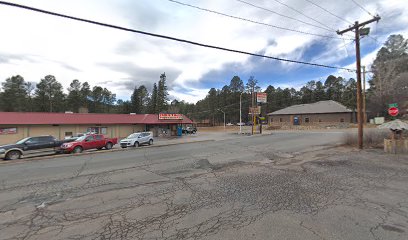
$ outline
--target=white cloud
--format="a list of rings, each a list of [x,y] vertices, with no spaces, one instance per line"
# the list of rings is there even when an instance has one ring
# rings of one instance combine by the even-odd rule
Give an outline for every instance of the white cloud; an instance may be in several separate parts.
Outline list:
[[[249,56],[209,49],[97,26],[54,17],[0,5],[0,27],[2,34],[0,41],[0,82],[13,75],[19,74],[29,81],[38,81],[47,74],[53,74],[66,88],[73,79],[87,81],[92,85],[100,84],[125,98],[131,94],[131,86],[157,81],[162,72],[173,72],[171,95],[181,100],[194,101],[202,98],[208,91],[208,87],[197,88],[199,82],[208,72],[220,70],[233,64],[243,67],[239,71],[246,74],[256,69],[255,63],[250,60]],[[53,11],[136,29],[249,52],[261,52],[267,55],[301,60],[306,49],[317,42],[326,43],[331,46],[326,53],[320,56],[319,62],[325,64],[333,64],[347,56],[344,50],[333,51],[344,43],[340,40],[329,40],[232,19],[172,3],[165,0],[157,1],[141,0],[137,1],[127,0],[112,1],[104,0],[73,0],[69,1],[41,0],[15,0],[14,2]],[[179,0],[191,4],[237,16],[284,27],[321,34],[331,34],[326,31],[291,20],[230,0]],[[395,12],[408,12],[408,7],[405,1],[393,0],[359,0],[372,13],[387,13],[377,26],[373,26],[373,31],[383,42],[386,37],[385,28],[389,29],[393,22],[408,23],[407,14],[387,19]],[[304,1],[291,0],[284,2],[335,29],[347,27],[346,24]],[[314,0],[314,1],[350,21],[368,19],[370,16],[349,1],[343,3]],[[258,0],[253,3],[286,15],[309,22],[313,21],[273,1]],[[296,70],[295,64],[284,63],[280,71],[290,74]],[[128,62],[135,70],[113,68],[112,66]],[[365,57],[368,65],[372,58],[372,53]],[[405,30],[397,30],[407,33],[407,24],[404,25]],[[278,61],[270,64],[277,65]],[[122,84],[124,79],[128,81]]]

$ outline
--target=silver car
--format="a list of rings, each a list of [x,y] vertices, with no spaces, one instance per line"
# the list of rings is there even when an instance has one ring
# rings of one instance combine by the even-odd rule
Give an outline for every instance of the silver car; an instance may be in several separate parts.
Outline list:
[[[139,147],[140,145],[145,144],[152,145],[154,140],[153,141],[153,136],[152,132],[136,132],[138,133],[133,133],[128,136],[120,141],[120,146],[123,148],[131,147],[131,146],[135,147]]]

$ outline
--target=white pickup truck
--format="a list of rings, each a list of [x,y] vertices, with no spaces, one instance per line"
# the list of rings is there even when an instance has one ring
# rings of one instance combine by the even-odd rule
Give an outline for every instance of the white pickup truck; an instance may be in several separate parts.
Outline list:
[[[120,141],[120,145],[122,148],[133,147],[138,147],[143,144],[153,145],[153,136],[152,132],[136,132],[138,133],[133,133],[128,136]]]

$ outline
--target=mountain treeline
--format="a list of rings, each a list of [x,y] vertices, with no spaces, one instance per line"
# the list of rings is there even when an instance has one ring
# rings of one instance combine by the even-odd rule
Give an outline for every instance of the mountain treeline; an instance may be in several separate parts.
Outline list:
[[[211,88],[205,98],[194,104],[176,100],[169,102],[168,91],[165,73],[162,73],[150,92],[144,85],[136,86],[127,101],[117,99],[116,95],[106,88],[99,86],[91,87],[88,82],[72,81],[65,95],[62,85],[51,75],[47,75],[37,84],[26,81],[19,75],[11,77],[1,84],[0,97],[0,111],[18,111],[61,112],[67,111],[78,112],[85,107],[90,113],[182,113],[197,121],[206,121],[212,124],[222,124],[225,111],[226,122],[239,123],[240,97],[242,101],[242,121],[249,121],[248,116],[249,108],[252,104],[252,91],[267,93],[267,103],[261,105],[262,115],[296,104],[305,104],[325,100],[333,100],[341,103],[352,110],[356,110],[356,82],[353,78],[347,79],[340,76],[329,75],[325,81],[310,81],[298,90],[291,88],[282,88],[269,85],[263,91],[253,75],[245,83],[238,75],[231,78],[229,85],[224,85],[221,89]],[[408,100],[408,41],[401,35],[391,35],[377,54],[370,71],[371,78],[367,92],[367,110],[370,117],[377,116],[387,116],[388,103],[398,103],[403,109]]]

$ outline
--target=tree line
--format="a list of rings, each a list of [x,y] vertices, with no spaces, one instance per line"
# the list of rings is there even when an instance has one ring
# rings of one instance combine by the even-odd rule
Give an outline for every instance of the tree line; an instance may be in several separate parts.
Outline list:
[[[25,81],[23,77],[19,75],[8,78],[1,84],[2,88],[0,92],[0,111],[13,112],[63,112],[67,111],[78,112],[84,111],[92,113],[128,113],[132,112],[139,113],[158,113],[167,109],[168,96],[166,82],[166,77],[164,73],[160,76],[158,83],[154,85],[152,94],[149,94],[145,86],[136,87],[131,97],[131,101],[124,101],[116,98],[116,95],[106,88],[99,86],[93,86],[92,88],[88,82],[81,82],[76,79],[72,81],[67,89],[68,94],[65,94],[61,83],[52,75],[47,75],[36,84],[32,82]]]
[[[100,86],[91,87],[89,83],[73,80],[70,84],[65,95],[62,85],[51,75],[47,75],[37,84],[25,81],[23,77],[19,75],[11,77],[1,84],[0,97],[0,111],[12,111],[23,112],[27,111],[50,112],[62,112],[66,111],[79,112],[84,108],[93,113],[135,113],[139,114],[152,113],[182,113],[197,121],[207,120],[212,124],[222,124],[225,111],[226,122],[239,122],[239,114],[240,98],[242,103],[242,121],[249,121],[248,114],[249,108],[252,104],[252,91],[267,93],[267,103],[263,104],[261,108],[262,115],[296,104],[305,104],[325,100],[333,100],[341,103],[352,110],[356,110],[356,82],[353,78],[347,79],[340,76],[329,75],[325,81],[310,81],[298,90],[291,88],[282,88],[269,85],[263,91],[253,75],[245,82],[238,76],[232,77],[229,84],[224,86],[220,89],[211,88],[205,98],[194,104],[176,100],[169,102],[168,90],[165,72],[159,76],[158,82],[154,84],[150,93],[145,85],[135,86],[129,100],[117,99],[116,95],[107,89]],[[387,105],[391,103],[398,103],[401,107],[408,102],[408,41],[401,35],[391,35],[379,51],[372,67],[372,77],[369,83],[370,88],[366,91],[367,99],[367,109],[371,116],[386,116]]]

